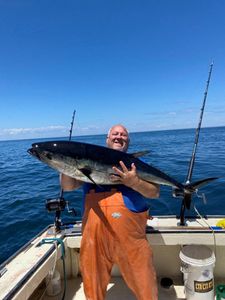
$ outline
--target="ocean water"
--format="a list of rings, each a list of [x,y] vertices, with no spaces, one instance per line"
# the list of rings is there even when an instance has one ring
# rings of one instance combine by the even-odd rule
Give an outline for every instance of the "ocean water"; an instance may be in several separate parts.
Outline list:
[[[45,208],[46,199],[58,197],[60,192],[59,179],[57,172],[30,156],[27,152],[32,143],[43,140],[0,141],[0,237],[1,241],[0,254],[0,264],[39,232],[49,224],[54,222],[54,213],[48,213]],[[200,190],[199,194],[204,193],[207,200],[206,204],[197,196],[193,196],[193,202],[202,215],[211,214],[225,214],[225,126],[215,128],[205,128],[201,130],[193,176],[193,180],[198,180],[209,177],[220,177]],[[194,142],[195,132],[194,128],[184,130],[177,130],[135,133],[131,133],[131,141],[129,152],[144,150],[151,151],[143,159],[148,163],[160,169],[181,182],[185,181]],[[181,200],[172,197],[171,188],[163,186],[161,190],[160,198],[148,200],[150,205],[152,215],[179,215]],[[62,213],[62,221],[67,222],[81,219],[81,210],[82,190],[64,193],[65,199],[69,201],[69,206],[77,211],[76,217],[66,210]],[[73,140],[101,145],[105,145],[106,135],[95,135],[97,136],[74,137]],[[187,214],[195,214],[192,208]]]

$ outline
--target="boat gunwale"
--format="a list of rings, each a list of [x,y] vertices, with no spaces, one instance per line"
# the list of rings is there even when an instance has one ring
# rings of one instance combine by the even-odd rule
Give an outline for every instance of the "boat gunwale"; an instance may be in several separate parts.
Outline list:
[[[19,254],[30,246],[31,246],[32,242],[42,235],[45,232],[51,228],[54,227],[54,224],[49,224],[42,230],[30,240],[22,246],[13,254],[8,258],[0,264],[0,271],[9,263]],[[189,229],[192,233],[194,229],[190,230],[191,226],[168,226],[171,228],[173,227],[173,230],[165,229],[169,227],[163,226],[154,226],[159,228],[161,229],[156,229],[152,226],[147,225],[146,228],[146,233],[167,233],[171,232],[175,233],[188,232]],[[165,219],[178,219],[179,221],[179,216],[173,215],[156,215],[151,217],[154,217],[152,218]],[[70,236],[70,235],[74,236],[75,234],[81,236],[82,234],[81,229],[81,225],[78,231],[77,229],[75,233],[66,233],[66,229],[61,230],[61,234],[63,231],[65,236]],[[206,219],[206,220],[216,218],[214,219],[221,218],[225,218],[225,215],[206,215],[202,217]],[[203,229],[197,229],[196,228],[197,232],[202,233],[204,228],[204,232],[212,232],[212,229],[204,227],[201,228]],[[186,220],[191,219],[202,219],[198,216],[185,216]],[[225,231],[225,229],[219,229],[221,230],[216,230],[213,232],[218,233],[222,232],[221,233]],[[80,225],[81,223],[82,222],[78,221],[74,224]]]
[[[30,247],[32,247],[32,242],[40,236],[46,231],[53,226],[54,226],[54,224],[50,224],[47,226],[31,239],[17,250],[17,251],[4,261],[0,264],[0,271],[8,264],[18,255],[23,251],[29,248]],[[0,277],[1,279],[1,275]]]

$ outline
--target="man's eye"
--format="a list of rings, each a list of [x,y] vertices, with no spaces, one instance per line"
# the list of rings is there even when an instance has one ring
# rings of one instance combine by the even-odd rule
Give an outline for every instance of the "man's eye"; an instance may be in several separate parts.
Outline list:
[[[113,135],[111,136],[118,136],[119,135],[123,137],[127,137],[127,134],[125,132],[124,134],[122,133],[120,134],[119,132],[115,132],[111,134]]]

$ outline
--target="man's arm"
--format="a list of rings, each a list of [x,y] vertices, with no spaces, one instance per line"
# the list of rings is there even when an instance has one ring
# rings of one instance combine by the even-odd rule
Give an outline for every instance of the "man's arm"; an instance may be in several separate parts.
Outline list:
[[[158,198],[159,196],[159,185],[157,184],[148,182],[143,180],[139,178],[137,174],[135,165],[133,164],[132,163],[131,168],[130,172],[122,161],[120,161],[120,166],[121,164],[122,171],[115,167],[113,167],[113,169],[119,176],[120,177],[113,175],[111,177],[112,181],[117,181],[115,182],[121,183],[129,187],[143,195],[144,197],[149,198]]]
[[[64,174],[60,174],[60,182],[61,186],[64,191],[71,191],[75,189],[77,189],[82,186],[83,182],[75,179]]]
[[[149,198],[158,198],[160,194],[160,192],[159,185],[157,184],[148,182],[143,180],[139,178],[138,177],[138,182],[131,186],[132,189],[138,192],[144,196],[144,197]]]

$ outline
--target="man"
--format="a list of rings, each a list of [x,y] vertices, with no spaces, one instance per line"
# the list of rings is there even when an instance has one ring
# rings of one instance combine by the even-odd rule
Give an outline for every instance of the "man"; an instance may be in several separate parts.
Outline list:
[[[156,276],[152,261],[152,251],[147,241],[145,232],[147,219],[148,218],[146,202],[144,197],[151,198],[157,198],[159,195],[159,189],[158,185],[144,181],[138,177],[135,165],[127,166],[120,160],[121,170],[114,166],[112,167],[116,175],[112,175],[111,180],[117,185],[104,186],[100,187],[90,184],[81,182],[62,174],[61,179],[62,188],[66,191],[72,190],[83,185],[85,204],[84,202],[83,231],[80,255],[80,266],[83,279],[85,296],[89,300],[102,300],[105,298],[107,286],[109,282],[112,268],[114,263],[118,265],[121,273],[128,286],[133,292],[138,300],[158,300],[157,289]],[[126,152],[129,145],[129,135],[127,130],[124,126],[119,124],[112,127],[109,131],[106,142],[108,147],[117,150]]]

